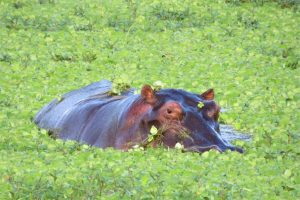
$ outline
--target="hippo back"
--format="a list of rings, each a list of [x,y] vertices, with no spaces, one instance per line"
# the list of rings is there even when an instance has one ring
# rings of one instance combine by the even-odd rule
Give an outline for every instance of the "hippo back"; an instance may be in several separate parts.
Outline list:
[[[39,127],[44,129],[53,131],[54,130],[59,129],[59,125],[62,120],[71,110],[75,108],[75,105],[84,100],[92,97],[96,95],[103,95],[103,98],[107,97],[109,92],[112,87],[112,82],[105,80],[101,80],[101,81],[93,83],[87,86],[77,90],[72,91],[63,95],[61,100],[55,99],[48,104],[43,107],[35,116],[34,121]]]

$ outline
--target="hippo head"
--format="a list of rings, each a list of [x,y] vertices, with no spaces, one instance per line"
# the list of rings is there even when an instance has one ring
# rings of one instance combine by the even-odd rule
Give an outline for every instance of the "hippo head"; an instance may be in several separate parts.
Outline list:
[[[202,152],[213,149],[223,152],[227,150],[237,151],[243,153],[242,149],[232,145],[221,137],[218,120],[220,110],[220,106],[214,101],[214,92],[212,88],[201,94],[196,94],[178,89],[162,89],[158,91],[154,91],[149,85],[145,85],[141,91],[141,96],[146,103],[151,106],[147,115],[147,122],[149,127],[154,126],[161,131],[162,135],[160,143],[168,147],[173,147],[178,143],[182,144],[185,150],[190,151]]]

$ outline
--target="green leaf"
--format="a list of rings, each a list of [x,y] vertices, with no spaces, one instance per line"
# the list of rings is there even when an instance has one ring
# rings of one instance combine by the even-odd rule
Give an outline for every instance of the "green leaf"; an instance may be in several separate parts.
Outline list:
[[[203,102],[199,102],[197,105],[197,107],[201,109],[203,106],[204,108],[204,103]]]
[[[288,178],[292,175],[292,171],[290,169],[286,169],[288,170],[285,170],[284,175],[284,177]]]
[[[153,136],[157,134],[158,132],[157,128],[153,125],[150,130],[151,135]]]

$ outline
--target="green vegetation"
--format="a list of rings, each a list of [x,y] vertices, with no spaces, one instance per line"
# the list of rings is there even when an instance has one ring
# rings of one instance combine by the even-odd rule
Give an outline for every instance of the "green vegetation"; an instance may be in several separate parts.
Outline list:
[[[0,199],[206,199],[300,199],[300,111],[300,75],[299,71],[300,45],[300,15],[298,1],[289,0],[275,1],[216,1],[179,0],[161,1],[98,1],[94,0],[80,1],[56,0],[0,0],[0,191]],[[221,122],[233,125],[236,129],[253,135],[253,141],[248,143],[237,141],[236,145],[242,146],[247,152],[243,155],[235,152],[219,153],[212,151],[200,155],[195,153],[181,153],[180,149],[165,150],[161,149],[134,150],[126,153],[111,149],[104,150],[50,138],[45,131],[39,131],[31,121],[36,112],[45,104],[64,93],[102,79],[116,80],[120,84],[126,82],[139,89],[145,83],[152,84],[158,81],[166,87],[183,88],[187,90],[200,93],[211,87],[215,89],[217,99],[221,106],[229,110],[221,115]]]

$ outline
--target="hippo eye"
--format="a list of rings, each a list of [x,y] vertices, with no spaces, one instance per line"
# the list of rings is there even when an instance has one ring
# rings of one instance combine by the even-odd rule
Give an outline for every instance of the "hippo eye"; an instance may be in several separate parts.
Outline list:
[[[206,110],[206,114],[209,118],[214,120],[217,121],[219,117],[220,107],[215,107],[217,108],[213,108]]]

